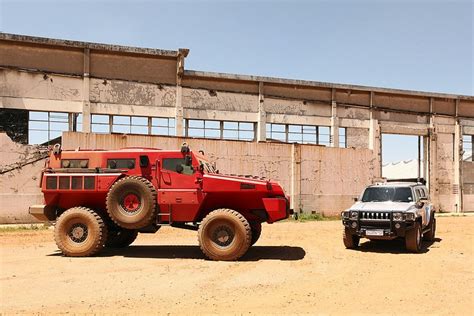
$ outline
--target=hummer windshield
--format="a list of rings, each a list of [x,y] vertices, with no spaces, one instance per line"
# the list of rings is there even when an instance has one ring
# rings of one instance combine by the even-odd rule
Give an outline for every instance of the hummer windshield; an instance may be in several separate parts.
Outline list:
[[[412,191],[410,187],[370,187],[365,190],[362,198],[362,202],[385,202],[389,201],[396,202],[413,202]]]

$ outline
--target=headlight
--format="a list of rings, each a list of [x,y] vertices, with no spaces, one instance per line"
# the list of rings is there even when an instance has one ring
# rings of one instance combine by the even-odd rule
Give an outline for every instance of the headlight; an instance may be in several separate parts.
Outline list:
[[[394,212],[393,215],[393,221],[403,221],[403,216],[401,212]]]
[[[414,221],[415,219],[415,214],[413,213],[406,213],[405,215],[405,219],[408,221]]]
[[[358,218],[358,212],[356,211],[351,211],[350,214],[350,218],[353,220],[357,220]]]
[[[349,217],[349,211],[344,211],[341,213],[341,217],[342,217],[346,219],[350,218]]]

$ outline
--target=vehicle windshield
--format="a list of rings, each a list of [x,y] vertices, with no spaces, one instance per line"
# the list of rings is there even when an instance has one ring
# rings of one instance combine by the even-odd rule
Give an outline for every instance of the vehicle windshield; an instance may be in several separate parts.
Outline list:
[[[385,202],[389,201],[396,202],[413,202],[412,190],[408,187],[370,187],[365,190],[362,198],[362,202]]]
[[[204,172],[207,173],[216,173],[216,170],[214,166],[208,161],[201,158],[198,158],[199,164],[204,166]]]

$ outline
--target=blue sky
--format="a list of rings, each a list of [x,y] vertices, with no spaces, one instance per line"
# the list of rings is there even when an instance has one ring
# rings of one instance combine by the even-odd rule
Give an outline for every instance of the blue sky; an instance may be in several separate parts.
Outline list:
[[[396,1],[381,0],[365,1],[136,1],[12,1],[0,0],[0,28],[3,32],[136,46],[170,49],[185,47],[191,50],[186,62],[186,69],[270,76],[428,91],[474,95],[473,30],[473,5],[471,1],[404,0]],[[398,138],[391,139],[384,146],[384,161],[416,158],[416,142],[405,142]]]

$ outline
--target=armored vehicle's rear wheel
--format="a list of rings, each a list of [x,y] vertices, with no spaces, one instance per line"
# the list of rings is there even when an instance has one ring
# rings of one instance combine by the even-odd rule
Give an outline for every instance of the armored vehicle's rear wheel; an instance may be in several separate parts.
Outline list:
[[[132,244],[136,239],[138,235],[138,231],[136,230],[132,230],[120,228],[117,228],[113,229],[109,229],[108,237],[106,242],[105,245],[106,247],[115,248],[121,248],[126,247]]]
[[[246,253],[251,243],[252,237],[252,233],[250,225],[246,218],[242,214],[230,209],[217,209],[208,214],[201,223],[198,232],[198,239],[200,247],[204,254],[209,258],[213,260],[226,260],[224,261],[236,260]]]
[[[343,234],[343,241],[346,248],[350,249],[357,248],[359,244],[360,238],[360,237],[356,235],[352,235],[348,229],[346,228],[345,227]]]
[[[107,227],[101,217],[93,210],[83,207],[74,207],[64,212],[57,221],[54,233],[56,243],[58,247],[64,255],[69,256],[81,257],[82,256],[90,256],[96,253],[102,249],[105,243],[107,236]]]
[[[407,231],[405,238],[406,248],[409,251],[417,253],[421,251],[421,243],[422,235],[421,226],[419,222],[415,222],[414,226],[411,230]]]
[[[141,177],[131,176],[120,179],[112,185],[107,195],[106,201],[107,211],[112,220],[118,225],[123,228],[130,229],[137,229],[142,228],[150,224],[156,213],[156,199],[157,195],[152,183],[146,179]]]
[[[434,216],[434,214],[431,214],[431,220],[429,225],[430,231],[426,232],[423,236],[423,240],[428,241],[433,241],[435,240],[436,224],[436,219]]]
[[[251,246],[255,244],[258,240],[261,235],[262,227],[261,223],[259,222],[253,222],[255,223],[251,223],[251,229],[252,235],[251,242]]]

